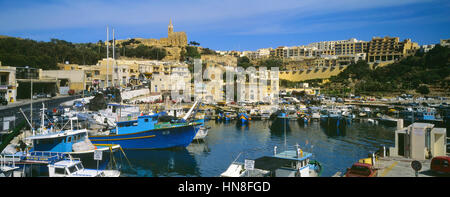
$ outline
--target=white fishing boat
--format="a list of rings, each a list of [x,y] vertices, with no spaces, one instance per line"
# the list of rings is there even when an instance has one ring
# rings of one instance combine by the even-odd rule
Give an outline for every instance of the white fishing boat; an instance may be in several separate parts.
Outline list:
[[[201,126],[200,124],[199,129],[196,134],[194,138],[192,139],[197,140],[204,140],[206,137],[208,133],[208,128],[206,126],[202,125]]]
[[[230,165],[226,171],[221,174],[221,177],[317,177],[321,175],[322,169],[321,164],[317,161],[311,159],[313,153],[304,152],[299,148],[297,146],[297,150],[289,150],[279,153],[276,152],[277,147],[274,147],[274,156],[265,156],[258,158],[254,160],[248,160],[251,165],[244,163],[240,163],[235,161]]]
[[[103,110],[99,110],[99,114],[100,113],[105,117],[114,122],[130,120],[140,115],[140,110],[138,106],[130,105],[125,105],[114,103],[108,103],[107,108]]]
[[[103,170],[89,169],[85,169],[82,163],[79,159],[74,159],[70,158],[72,159],[67,159],[56,162],[53,164],[49,164],[48,167],[49,173],[49,177],[119,177],[120,175],[120,171],[116,170]]]
[[[266,120],[270,119],[271,112],[268,110],[263,110],[261,113],[261,118],[262,120]]]
[[[274,154],[270,156],[265,156],[252,160],[245,160],[245,163],[237,162],[241,154],[234,160],[225,172],[220,175],[222,177],[317,177],[321,175],[322,167],[318,161],[312,160],[312,153],[305,152],[296,145],[296,150],[288,150],[286,144],[286,127],[284,127],[284,132],[285,144],[284,142],[285,151],[278,153],[276,145],[274,148]],[[281,113],[281,117],[284,117],[284,113]]]

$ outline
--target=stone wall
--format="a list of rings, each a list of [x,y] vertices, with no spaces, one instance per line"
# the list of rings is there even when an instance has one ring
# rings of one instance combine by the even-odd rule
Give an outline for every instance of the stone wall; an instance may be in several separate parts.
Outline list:
[[[337,75],[345,69],[347,67],[341,66],[335,66],[337,67],[319,68],[303,69],[303,71],[280,71],[279,78],[282,80],[286,80],[294,82],[298,82],[307,80],[316,79],[326,79]]]

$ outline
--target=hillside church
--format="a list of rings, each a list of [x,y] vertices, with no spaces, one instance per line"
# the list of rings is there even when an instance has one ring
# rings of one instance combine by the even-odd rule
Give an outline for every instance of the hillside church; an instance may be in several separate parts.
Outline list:
[[[168,27],[168,37],[166,38],[155,39],[151,38],[150,39],[142,38],[136,38],[134,39],[141,42],[139,43],[148,46],[171,47],[182,47],[187,46],[187,37],[185,32],[175,32],[173,31],[173,27],[172,20],[170,20]],[[116,44],[120,44],[124,42],[128,40],[118,40],[117,39]]]

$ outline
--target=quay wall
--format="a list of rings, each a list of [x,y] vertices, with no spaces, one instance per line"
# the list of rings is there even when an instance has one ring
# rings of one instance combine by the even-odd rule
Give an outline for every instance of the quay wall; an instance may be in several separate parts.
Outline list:
[[[307,80],[318,79],[326,79],[337,75],[345,69],[347,67],[341,66],[335,66],[337,67],[322,68],[318,68],[306,69],[294,71],[280,71],[279,78],[279,79],[286,80],[294,82],[298,82]]]

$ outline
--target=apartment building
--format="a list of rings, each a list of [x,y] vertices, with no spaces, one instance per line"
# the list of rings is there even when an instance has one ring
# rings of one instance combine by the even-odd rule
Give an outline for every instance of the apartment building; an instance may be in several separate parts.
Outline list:
[[[383,38],[379,37],[373,37],[371,41],[370,41],[368,45],[368,50],[367,57],[369,63],[382,62],[395,61],[399,60],[404,57],[412,55],[416,52],[419,48],[418,44],[413,42],[409,39],[405,39],[404,41],[399,41],[399,37],[389,37],[387,36]]]
[[[4,98],[9,102],[14,102],[16,101],[17,91],[16,72],[16,68],[15,67],[5,66],[1,66],[1,62],[0,65],[0,96]]]
[[[141,65],[140,70],[144,70],[150,78],[150,91],[160,93],[168,93],[172,91],[190,91],[191,85],[190,87],[191,81],[191,74],[188,68],[188,64],[172,64],[168,62],[164,62],[156,65]]]
[[[337,43],[335,45],[335,55],[351,55],[363,53],[367,53],[368,47],[368,42],[364,41],[360,41],[353,38],[345,42]]]
[[[450,39],[440,39],[440,44],[441,46],[450,47]]]

